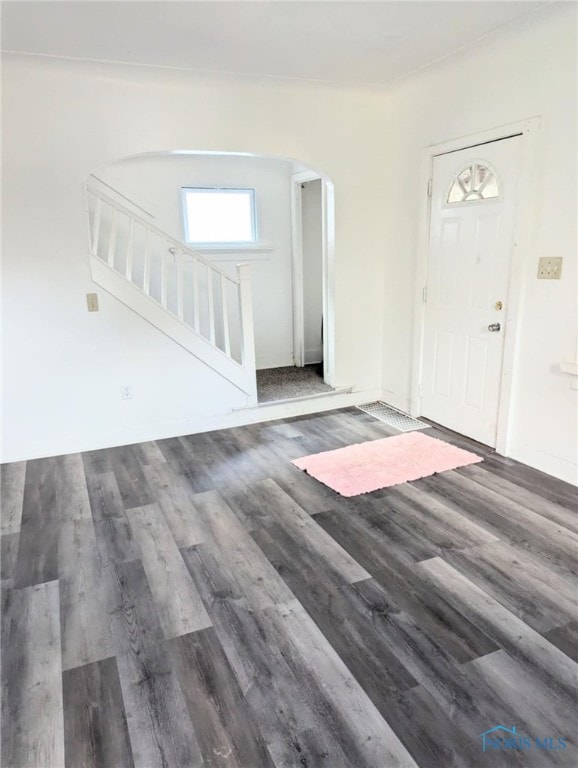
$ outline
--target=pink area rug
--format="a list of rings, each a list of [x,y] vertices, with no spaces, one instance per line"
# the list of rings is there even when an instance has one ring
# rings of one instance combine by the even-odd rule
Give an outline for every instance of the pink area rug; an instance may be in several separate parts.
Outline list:
[[[343,496],[349,497],[392,486],[482,461],[481,457],[419,432],[413,432],[371,441],[296,459],[292,463]]]

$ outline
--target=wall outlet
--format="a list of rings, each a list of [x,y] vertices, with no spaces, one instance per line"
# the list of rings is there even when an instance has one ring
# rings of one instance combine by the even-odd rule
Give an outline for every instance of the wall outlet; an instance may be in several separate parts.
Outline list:
[[[97,293],[88,293],[86,295],[87,307],[89,312],[95,312],[99,310],[98,297]]]
[[[538,270],[538,279],[560,279],[562,267],[562,257],[542,257],[539,259]]]
[[[121,399],[125,400],[128,399],[132,399],[133,397],[133,391],[132,386],[128,385],[121,385]]]

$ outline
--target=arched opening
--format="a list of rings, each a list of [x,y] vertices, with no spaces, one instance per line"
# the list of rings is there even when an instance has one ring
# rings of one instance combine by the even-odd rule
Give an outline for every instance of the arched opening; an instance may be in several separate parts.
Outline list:
[[[244,345],[235,318],[242,312],[234,295],[237,264],[247,264],[251,287],[255,361],[260,402],[303,397],[332,389],[333,381],[333,184],[324,174],[289,159],[254,154],[181,150],[144,154],[120,159],[93,172],[87,180],[90,220],[94,231],[99,197],[110,202],[106,217],[101,204],[96,255],[129,279],[219,349],[241,364]],[[230,291],[226,316],[213,311],[226,292]],[[163,233],[175,243],[157,243]],[[168,250],[172,253],[168,262],[158,249]],[[132,249],[131,264],[127,265],[127,255]],[[191,251],[199,255],[196,266]],[[130,225],[129,217],[140,224]]]

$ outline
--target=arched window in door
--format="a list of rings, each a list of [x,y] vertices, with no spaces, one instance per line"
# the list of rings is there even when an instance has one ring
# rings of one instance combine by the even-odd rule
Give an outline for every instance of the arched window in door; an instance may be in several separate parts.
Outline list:
[[[499,198],[500,191],[497,177],[490,166],[482,162],[471,162],[456,175],[450,189],[447,198],[447,203],[452,204]]]

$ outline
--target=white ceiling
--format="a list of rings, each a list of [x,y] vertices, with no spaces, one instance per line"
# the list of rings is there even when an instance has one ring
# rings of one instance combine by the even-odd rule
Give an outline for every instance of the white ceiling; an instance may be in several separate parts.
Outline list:
[[[383,85],[435,61],[545,4],[543,0],[534,2],[504,0],[480,2],[476,0],[442,1],[326,1],[285,2],[280,0],[213,2],[131,2],[97,2],[76,0],[72,2],[2,2],[2,49],[7,51],[228,73],[328,81],[345,84],[366,84]]]

